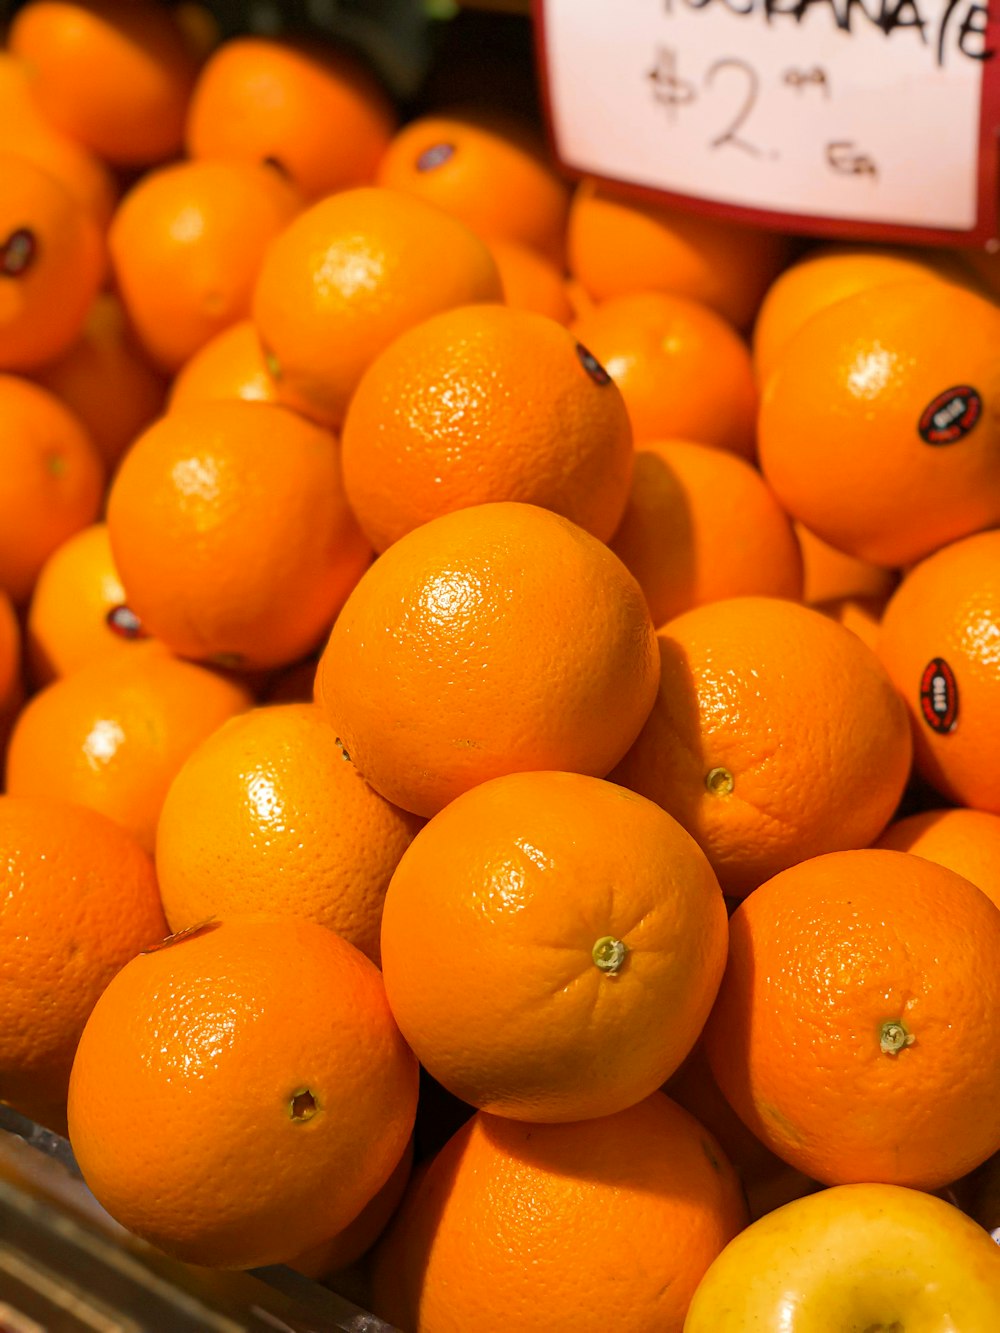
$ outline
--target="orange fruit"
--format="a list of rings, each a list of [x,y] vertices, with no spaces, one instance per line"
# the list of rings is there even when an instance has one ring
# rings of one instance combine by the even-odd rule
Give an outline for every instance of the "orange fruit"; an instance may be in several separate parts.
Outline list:
[[[411,1176],[414,1154],[412,1137],[402,1156],[383,1186],[378,1190],[355,1218],[333,1237],[287,1261],[288,1265],[305,1276],[318,1280],[354,1264],[370,1250],[397,1210]]]
[[[169,405],[171,410],[204,401],[238,399],[254,402],[275,403],[277,399],[277,387],[267,368],[254,326],[250,320],[243,320],[225,329],[206,342],[183,366],[174,379],[170,394]]]
[[[992,1055],[1000,1038],[1000,910],[967,880],[921,857],[899,852],[868,849],[835,853],[802,862],[773,878],[744,901],[731,918],[729,961],[716,1005],[705,1031],[706,1050],[716,1081],[746,1124],[774,1153],[823,1183],[881,1182],[932,1189],[957,1179],[1000,1148],[1000,1066]]]
[[[778,235],[668,207],[618,199],[611,188],[586,179],[576,190],[569,215],[567,239],[570,272],[597,301],[629,294],[656,290],[702,302],[739,327],[749,325],[768,286],[781,267],[788,249],[786,240]]]
[[[529,125],[491,111],[469,109],[419,117],[399,131],[388,147],[378,167],[377,184],[421,198],[459,219],[484,239],[518,242],[557,260],[561,257],[569,205],[569,191],[547,162],[544,147]]]
[[[200,74],[189,108],[186,135],[188,151],[193,158],[245,163],[271,163],[286,174],[309,202],[349,187],[370,183],[394,129],[394,112],[384,92],[367,69],[348,53],[316,43],[243,35],[222,44],[210,57]]]
[[[844,597],[813,603],[815,609],[857,635],[873,652],[877,651],[880,624],[888,599],[885,595],[864,597]]]
[[[4,902],[0,925],[3,967],[0,973],[0,1099],[26,1110],[56,1111],[65,1101],[73,1057],[87,1017],[106,985],[127,961],[167,933],[151,859],[126,832],[98,813],[46,797],[26,798],[0,795],[0,842],[4,866]]]
[[[175,371],[216,334],[249,315],[253,288],[267,247],[300,210],[299,196],[280,173],[265,165],[220,162],[184,162],[149,173],[126,195],[115,216],[108,240],[122,297],[144,349],[163,369]]]
[[[49,392],[20,378],[0,374],[0,436],[3,440],[4,466],[0,475],[0,586],[19,604],[28,600],[39,571],[50,554],[70,536],[95,520],[102,497],[103,469],[95,449],[79,421]]]
[[[495,240],[490,243],[490,250],[499,272],[505,304],[513,308],[545,315],[563,324],[569,324],[575,313],[564,279],[560,271],[552,261],[526,245],[513,241]]]
[[[180,655],[241,667],[276,666],[295,661],[318,645],[371,556],[344,497],[337,442],[325,431],[279,406],[234,401],[194,403],[159,420],[140,437],[121,464],[109,496],[108,517],[112,548],[132,608],[150,632]]]
[[[21,657],[22,639],[19,621],[7,594],[0,588],[0,762],[4,757],[10,729],[23,702],[23,690]]]
[[[145,357],[133,335],[119,299],[108,292],[97,296],[78,339],[62,357],[36,372],[34,378],[70,408],[85,427],[108,469],[112,469],[139,433],[162,411],[166,387],[163,379]]]
[[[0,152],[0,287],[0,370],[32,370],[64,353],[81,333],[90,306],[100,286],[105,270],[105,248],[95,220],[61,182],[27,158]]]
[[[382,555],[361,579],[338,617],[319,664],[315,692],[362,775],[386,798],[415,813],[429,816],[467,789],[505,773],[551,769],[604,775],[623,754],[642,726],[656,694],[657,672],[655,636],[640,588],[619,560],[603,544],[562,517],[531,505],[497,502],[447,514],[408,534]]]
[[[931,280],[941,275],[941,263],[923,252],[878,246],[822,247],[783,271],[769,288],[759,309],[753,332],[753,359],[758,381],[762,385],[779,363],[783,353],[796,333],[813,315],[855,294],[902,281]]]
[[[1000,908],[1000,815],[964,808],[927,810],[896,821],[888,827],[875,845],[880,848],[908,852],[944,866],[974,883]]]
[[[117,186],[110,170],[102,161],[83,147],[55,129],[37,109],[32,95],[29,71],[22,62],[7,52],[0,52],[0,152],[12,153],[29,160],[60,182],[79,205],[89,212],[102,231],[110,220],[117,199]]]
[[[102,657],[51,684],[34,696],[20,713],[11,736],[7,758],[6,789],[12,795],[57,797],[100,811],[131,831],[147,850],[153,849],[157,819],[168,787],[191,750],[229,718],[253,703],[247,688],[197,665],[172,658],[158,643],[146,643],[121,656]]]
[[[687,1056],[707,1018],[726,962],[726,910],[717,881],[701,850],[677,823],[652,803],[597,778],[570,773],[540,772],[503,776],[460,795],[419,832],[392,875],[382,920],[382,966],[389,1003],[401,1031],[423,1067],[451,1093],[484,1111],[534,1122],[570,1121],[617,1112],[654,1092]]]
[[[804,571],[804,585],[803,598],[807,604],[822,603],[844,598],[886,598],[896,586],[899,577],[893,570],[878,566],[839,551],[823,541],[802,524],[794,524],[801,551]]]
[[[711,1135],[661,1093],[613,1116],[560,1125],[524,1124],[480,1112],[454,1135],[410,1192],[374,1255],[373,1286],[375,1311],[397,1327],[431,1333],[462,1329],[499,1333],[517,1322],[556,1333],[595,1333],[608,1327],[610,1296],[615,1326],[626,1333],[649,1329],[678,1333],[698,1282],[712,1260],[747,1221],[735,1173]]]
[[[362,373],[379,352],[405,330],[440,311],[475,302],[501,299],[500,278],[486,245],[460,223],[423,201],[385,189],[359,188],[325,198],[302,213],[273,242],[266,253],[254,295],[253,318],[282,402],[338,426]]]
[[[727,895],[742,896],[779,871],[820,853],[867,845],[882,831],[897,806],[909,773],[911,747],[905,709],[874,653],[849,631],[811,609],[778,598],[740,597],[696,608],[670,622],[658,635],[662,666],[659,696],[638,739],[611,778],[658,802],[692,834],[705,851]]]
[[[151,164],[176,154],[182,145],[184,114],[196,71],[196,59],[169,7],[147,0],[31,0],[16,13],[9,30],[9,49],[31,69],[34,96],[42,113],[55,127],[114,164],[131,166]]]
[[[763,391],[758,434],[761,469],[783,506],[825,542],[864,560],[887,567],[908,564],[955,539],[1000,522],[1000,308],[966,290],[939,281],[921,281],[880,287],[842,300],[809,320],[789,343]]]
[[[383,902],[392,872],[421,822],[391,805],[369,787],[346,758],[333,727],[313,703],[260,707],[230,720],[202,742],[187,759],[168,790],[157,828],[157,868],[165,910],[172,930],[179,931],[207,920],[259,912],[316,921],[341,935],[379,965],[379,938]]]
[[[677,437],[725,449],[753,458],[757,399],[748,349],[735,330],[709,308],[675,294],[648,291],[629,294],[605,302],[575,321],[571,330],[605,367],[623,394],[637,442]]]
[[[43,566],[33,592],[27,619],[26,647],[32,679],[39,687],[105,656],[131,653],[133,644],[146,638],[141,623],[125,602],[125,594],[114,563],[106,524],[98,523],[83,529],[58,546]]]
[[[955,802],[1000,814],[1000,776],[996,764],[1000,699],[1000,531],[995,530],[964,539],[934,554],[908,573],[887,606],[880,628],[878,654],[908,708],[913,728],[915,769],[933,788]]]
[[[658,626],[692,607],[734,596],[757,594],[798,600],[802,591],[802,561],[793,527],[757,473],[746,461],[721,450],[671,439],[662,443],[648,443],[636,451],[631,493],[610,546],[637,579],[647,599],[653,622]]]
[[[69,1098],[69,1134],[83,1177],[104,1208],[131,1231],[177,1258],[214,1268],[247,1268],[283,1261],[328,1238],[353,1220],[392,1173],[412,1132],[417,1096],[417,1066],[393,1022],[378,969],[353,946],[314,922],[251,916],[203,926],[131,961],[110,983],[88,1019],[73,1067]],[[128,1132],[128,1126],[143,1125],[143,1135]]]
[[[603,540],[610,538],[623,512],[632,471],[632,436],[624,401],[605,371],[566,329],[544,316],[497,305],[463,307],[441,313],[404,333],[371,362],[352,397],[343,429],[342,453],[346,494],[362,528],[378,552],[428,520],[471,505],[510,500],[538,505],[563,515]]]

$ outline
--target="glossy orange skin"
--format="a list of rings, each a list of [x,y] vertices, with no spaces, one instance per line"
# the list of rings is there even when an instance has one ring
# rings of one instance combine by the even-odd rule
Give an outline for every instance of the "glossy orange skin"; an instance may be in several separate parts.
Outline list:
[[[722,450],[678,440],[646,443],[636,451],[631,493],[619,526],[609,544],[640,583],[657,627],[692,607],[734,596],[756,594],[799,600],[802,593],[802,560],[793,527],[754,468],[740,458]]]
[[[65,1100],[75,1048],[91,1009],[114,974],[138,952],[162,939],[167,933],[151,859],[129,835],[104,816],[57,799],[0,796],[0,837],[4,862],[4,908],[0,930],[3,964],[0,974],[0,1100],[27,1108],[59,1107]]]
[[[899,820],[889,826],[875,845],[880,848],[909,852],[944,866],[972,882],[1000,908],[1000,815],[964,808],[928,810]]]
[[[906,704],[913,725],[915,770],[933,787],[954,802],[1000,814],[1000,776],[996,764],[1000,691],[997,644],[1000,633],[1000,530],[971,536],[934,554],[908,573],[887,606],[880,628],[877,652]],[[959,708],[952,731],[937,731],[929,725],[921,703],[922,679],[930,661],[942,658],[953,672]]]
[[[793,525],[801,548],[804,571],[803,601],[811,605],[847,598],[887,598],[898,582],[898,575],[894,570],[872,564],[841,552],[825,543],[800,522]]]
[[[318,645],[372,556],[344,497],[337,443],[329,433],[279,406],[222,401],[197,403],[170,413],[143,434],[123,461],[109,495],[108,518],[112,547],[130,603],[149,631],[180,655],[246,668],[279,666],[297,660]]]
[[[563,324],[570,324],[575,312],[561,271],[551,260],[524,244],[507,240],[492,240],[490,250],[500,275],[505,303],[510,307],[545,315]]]
[[[573,322],[572,331],[606,368],[625,398],[637,443],[674,437],[723,448],[750,459],[754,458],[757,399],[748,348],[733,328],[710,308],[680,296],[661,292],[643,291],[607,300]]]
[[[878,246],[824,247],[791,266],[778,276],[768,290],[758,312],[753,331],[753,359],[758,382],[763,385],[780,360],[791,339],[812,316],[855,294],[903,281],[932,280],[940,275],[940,263],[925,252]]]
[[[567,232],[569,270],[596,301],[655,289],[704,303],[741,329],[750,324],[768,286],[779,271],[787,253],[788,242],[779,235],[670,208],[616,198],[612,189],[587,179],[579,185],[573,197]]]
[[[782,869],[823,852],[866,846],[881,832],[895,810],[909,774],[911,747],[906,711],[874,653],[850,632],[813,610],[774,598],[742,597],[701,606],[669,622],[660,632],[661,680],[657,701],[638,739],[611,778],[655,800],[683,824],[705,850],[727,895],[742,896]]]
[[[963,1175],[1000,1148],[1000,1066],[993,1056],[1000,1033],[1000,910],[967,880],[921,857],[892,851],[870,849],[835,853],[802,862],[766,883],[741,904],[730,920],[730,953],[725,977],[704,1037],[709,1061],[720,1087],[751,1130],[782,1158],[824,1184],[877,1182],[933,1189]],[[898,1024],[915,1040],[895,1051],[882,1049],[885,1024]]]
[[[153,849],[159,811],[171,781],[192,749],[226,720],[252,705],[248,688],[194,664],[175,659],[157,642],[134,645],[133,652],[98,660],[53,683],[34,696],[19,715],[9,742],[5,787],[11,795],[58,797],[100,811],[129,830],[149,852]]]
[[[545,159],[544,146],[527,124],[489,112],[471,110],[419,117],[399,131],[378,164],[377,184],[419,197],[454,216],[487,241],[513,241],[529,247],[558,262],[562,256],[569,205],[569,190]]]
[[[240,36],[219,46],[202,69],[190,104],[186,133],[187,150],[194,159],[250,163],[275,162],[309,202],[341,190],[370,183],[392,135],[395,119],[391,103],[370,73],[354,57],[334,49],[259,36]]]
[[[694,1290],[711,1261],[747,1221],[735,1173],[711,1135],[661,1093],[613,1116],[561,1125],[526,1124],[479,1113],[452,1137],[409,1193],[373,1258],[374,1310],[397,1326],[418,1333],[500,1333],[520,1318],[553,1333],[595,1333],[608,1327],[610,1298],[616,1328],[626,1333],[650,1329],[679,1333]]]
[[[791,340],[763,390],[758,431],[760,461],[765,477],[785,508],[826,542],[860,559],[890,567],[908,564],[957,539],[1000,521],[1000,308],[969,291],[937,280],[883,286],[848,298],[815,315]],[[938,446],[925,441],[917,429],[940,394],[956,386],[970,386],[981,396],[981,415],[964,436]]]
[[[4,442],[4,466],[0,474],[0,585],[17,604],[27,602],[42,565],[60,544],[96,519],[102,496],[104,469],[94,447],[81,424],[50,392],[15,376],[0,375],[0,435]]]
[[[379,937],[383,902],[392,873],[421,823],[388,803],[368,786],[345,755],[334,729],[314,703],[262,707],[230,720],[210,736],[188,757],[167,793],[157,828],[156,858],[162,896],[172,930],[183,930],[204,920],[260,912],[312,920],[333,930],[380,965]]]
[[[380,552],[411,530],[446,512],[495,501],[520,501],[558,512],[604,541],[612,535],[625,507],[633,464],[632,432],[623,398],[601,367],[591,365],[571,333],[546,317],[497,305],[478,305],[443,312],[402,334],[370,364],[352,398],[343,429],[342,456],[347,497],[373,547]]]
[[[23,62],[3,51],[0,55],[0,152],[10,152],[28,159],[59,181],[82,207],[90,212],[102,232],[106,228],[114,209],[118,192],[115,180],[109,168],[94,154],[54,128],[39,111],[32,95],[30,76]]]
[[[569,1121],[614,1113],[641,1100],[659,1087],[688,1054],[706,1020],[726,962],[726,910],[717,881],[700,849],[678,824],[652,803],[596,777],[539,771],[498,778],[466,792],[433,818],[403,855],[389,886],[382,923],[382,964],[389,1001],[405,1038],[431,1076],[463,1101],[495,1114],[533,1122]],[[601,971],[591,952],[605,936],[621,942],[627,951],[615,972]]]
[[[94,219],[61,182],[33,161],[9,151],[0,153],[0,177],[4,186],[0,201],[0,245],[5,255],[0,297],[0,371],[29,371],[63,354],[80,334],[90,307],[104,277],[106,258],[102,236]],[[22,262],[12,248],[18,236],[26,233],[32,251]],[[7,264],[17,265],[16,271],[7,272]]]
[[[86,1182],[110,1213],[135,1233],[181,1260],[219,1268],[244,1268],[285,1261],[349,1224],[384,1183],[401,1157],[412,1130],[417,1098],[417,1066],[391,1018],[379,972],[362,954],[323,926],[289,919],[245,917],[214,924],[132,961],[106,989],[87,1023],[73,1068],[69,1099],[70,1139]],[[295,1097],[308,1090],[313,1100],[313,1115],[295,1120]]]
[[[502,299],[500,278],[486,244],[459,222],[421,200],[383,189],[359,188],[328,197],[306,209],[269,247],[256,285],[252,315],[283,403],[337,427],[365,368],[397,335],[432,315],[459,305]]]
[[[562,517],[530,505],[503,503],[456,511],[411,532],[383,554],[361,580],[338,617],[317,669],[316,694],[362,775],[391,802],[429,816],[470,787],[506,773],[550,769],[605,775],[634,739],[653,704],[657,682],[656,639],[640,588],[622,564],[603,544]]]
[[[8,38],[10,50],[31,68],[34,96],[41,111],[54,126],[110,162],[122,166],[149,165],[176,154],[181,146],[185,111],[196,70],[196,58],[168,7],[146,0],[31,0],[13,19]]]
[[[107,655],[128,654],[146,637],[141,629],[131,630],[131,621],[123,621],[120,630],[108,622],[109,613],[126,604],[125,594],[114,563],[106,524],[95,524],[74,535],[54,551],[44,565],[35,586],[28,612],[26,646],[32,681],[39,687]]]
[[[277,402],[277,385],[268,371],[254,326],[250,320],[242,320],[217,334],[200,348],[181,368],[173,381],[169,402],[170,411],[195,402],[234,399],[273,404]]]
[[[143,353],[130,328],[122,304],[112,293],[99,293],[89,313],[79,338],[63,356],[34,373],[34,378],[70,408],[85,427],[108,469],[112,469],[140,432],[162,412],[167,384]]]
[[[175,372],[213,336],[249,315],[254,286],[267,247],[301,209],[300,196],[280,173],[265,165],[222,162],[183,162],[147,174],[125,197],[116,214],[108,237],[118,285],[137,334],[151,358],[166,371]]]

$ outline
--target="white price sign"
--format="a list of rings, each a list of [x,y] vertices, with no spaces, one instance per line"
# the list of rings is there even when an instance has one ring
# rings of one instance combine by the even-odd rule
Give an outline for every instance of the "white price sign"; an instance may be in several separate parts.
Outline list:
[[[558,158],[568,170],[696,201],[726,213],[803,232],[962,244],[983,243],[997,237],[1000,95],[1000,0],[536,0],[536,29],[551,135]]]

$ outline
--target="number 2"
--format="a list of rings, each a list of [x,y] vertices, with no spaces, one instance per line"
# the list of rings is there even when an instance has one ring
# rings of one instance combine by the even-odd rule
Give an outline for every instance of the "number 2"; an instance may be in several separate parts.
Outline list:
[[[718,148],[728,143],[732,144],[755,156],[760,156],[761,150],[746,140],[742,139],[737,132],[746,122],[757,100],[760,84],[759,77],[753,67],[744,61],[733,58],[724,58],[714,62],[706,72],[704,80],[706,86],[710,86],[718,73],[728,68],[740,71],[747,77],[747,90],[743,103],[728,128],[711,140],[709,145],[713,148]]]

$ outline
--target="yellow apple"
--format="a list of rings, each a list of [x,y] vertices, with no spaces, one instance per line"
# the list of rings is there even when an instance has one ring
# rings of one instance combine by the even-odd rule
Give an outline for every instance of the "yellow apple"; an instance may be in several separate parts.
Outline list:
[[[696,1292],[684,1325],[684,1333],[998,1333],[1000,1329],[1000,1247],[970,1218],[945,1201],[919,1191],[893,1185],[853,1184],[831,1188],[796,1200],[764,1216],[735,1237],[710,1266]]]

